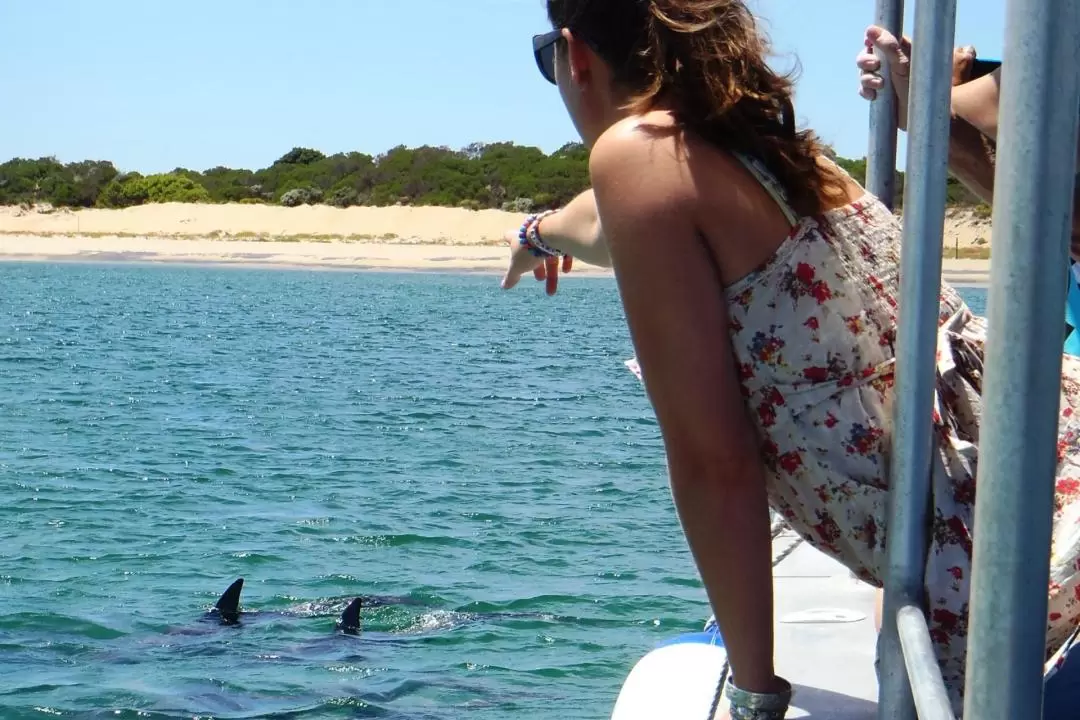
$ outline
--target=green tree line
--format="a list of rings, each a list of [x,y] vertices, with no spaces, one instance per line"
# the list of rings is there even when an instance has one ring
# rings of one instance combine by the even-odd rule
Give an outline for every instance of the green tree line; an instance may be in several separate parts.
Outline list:
[[[443,147],[396,147],[378,156],[355,152],[330,155],[308,148],[293,148],[268,167],[257,170],[216,167],[200,172],[184,168],[153,175],[119,171],[111,162],[90,160],[64,164],[53,158],[28,159],[16,158],[0,165],[0,205],[49,204],[59,207],[123,208],[150,203],[176,202],[277,204],[281,205],[324,204],[340,207],[404,205],[461,207],[471,209],[495,208],[521,212],[560,207],[588,186],[587,149],[579,143],[570,143],[548,155],[537,148],[507,143],[476,143],[458,151]],[[951,178],[948,197],[952,205],[978,205],[977,199]],[[860,184],[865,181],[866,159],[835,158]],[[902,198],[903,174],[898,172],[898,205]]]

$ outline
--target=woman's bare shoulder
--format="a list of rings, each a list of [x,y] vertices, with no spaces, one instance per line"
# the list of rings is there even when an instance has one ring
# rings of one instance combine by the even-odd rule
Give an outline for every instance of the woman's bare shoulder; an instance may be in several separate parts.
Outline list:
[[[595,143],[590,154],[590,172],[594,188],[606,185],[616,186],[624,190],[636,185],[644,185],[651,202],[683,204],[692,199],[693,184],[680,128],[664,113],[654,112],[621,120],[610,127]],[[639,202],[643,193],[635,193]]]
[[[729,202],[737,201],[743,173],[741,167],[732,155],[685,129],[670,112],[659,110],[626,118],[612,125],[594,145],[590,159],[590,169],[594,184],[601,178],[626,181],[636,175],[647,181],[662,195],[672,201],[687,203],[705,201],[715,210]]]

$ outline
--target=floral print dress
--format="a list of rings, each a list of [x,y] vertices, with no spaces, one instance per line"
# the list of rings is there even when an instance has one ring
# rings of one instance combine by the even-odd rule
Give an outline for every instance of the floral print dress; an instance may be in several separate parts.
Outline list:
[[[850,568],[860,579],[880,587],[885,577],[886,560],[888,476],[896,342],[901,226],[891,212],[872,195],[814,217],[798,217],[784,200],[784,193],[760,163],[740,158],[784,209],[793,227],[788,237],[762,267],[727,288],[731,339],[745,400],[760,434],[771,505],[805,540]],[[943,282],[940,299],[936,389],[933,416],[935,448],[932,476],[932,515],[925,580],[928,620],[933,644],[958,715],[962,706],[981,400],[982,371],[986,337],[985,319],[974,316],[955,290]],[[1080,358],[1064,356],[1047,641],[1047,657],[1062,648],[1080,621],[1080,426]],[[626,364],[641,378],[635,360]]]

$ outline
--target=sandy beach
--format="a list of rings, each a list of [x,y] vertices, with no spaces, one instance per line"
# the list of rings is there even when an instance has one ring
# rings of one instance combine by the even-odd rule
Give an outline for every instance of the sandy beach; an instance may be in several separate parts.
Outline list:
[[[520,215],[492,210],[477,211],[436,207],[356,207],[343,209],[321,206],[291,208],[257,205],[204,205],[171,203],[116,210],[82,210],[0,207],[0,260],[112,262],[125,261],[357,269],[477,272],[502,272],[507,256],[502,233],[520,223]],[[990,240],[989,223],[963,211],[949,215],[944,242],[946,250],[962,256],[986,251]],[[989,260],[944,258],[944,279],[957,285],[979,285],[988,282]],[[610,271],[577,262],[574,274],[605,275]]]

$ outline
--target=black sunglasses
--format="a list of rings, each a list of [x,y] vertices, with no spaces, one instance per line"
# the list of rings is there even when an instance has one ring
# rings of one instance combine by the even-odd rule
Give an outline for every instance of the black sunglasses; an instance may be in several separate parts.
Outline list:
[[[533,37],[533,51],[537,65],[543,77],[552,84],[556,84],[554,61],[556,44],[562,38],[561,31],[557,29]]]

